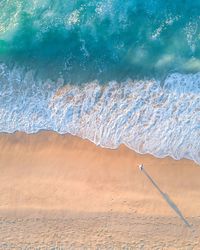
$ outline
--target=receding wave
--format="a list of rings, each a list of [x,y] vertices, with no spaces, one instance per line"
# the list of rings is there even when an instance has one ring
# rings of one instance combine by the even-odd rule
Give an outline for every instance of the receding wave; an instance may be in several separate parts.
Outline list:
[[[176,73],[169,75],[164,81],[154,80],[140,80],[136,81],[129,79],[123,82],[110,81],[101,86],[97,81],[90,82],[80,86],[72,85],[68,84],[61,78],[54,82],[50,80],[37,80],[33,71],[26,71],[18,68],[8,69],[4,64],[0,64],[0,132],[5,132],[24,131],[28,133],[34,133],[43,129],[56,131],[59,133],[70,133],[81,137],[86,138],[103,147],[116,148],[123,143],[135,151],[142,153],[150,153],[158,157],[163,157],[168,155],[176,159],[186,158],[191,159],[200,164],[200,73],[192,74],[182,74]]]

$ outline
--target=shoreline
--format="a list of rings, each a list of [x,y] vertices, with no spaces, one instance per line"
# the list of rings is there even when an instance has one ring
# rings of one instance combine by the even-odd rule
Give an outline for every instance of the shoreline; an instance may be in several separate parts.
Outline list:
[[[79,248],[85,244],[95,248],[99,245],[104,247],[110,244],[119,249],[123,244],[129,244],[130,247],[147,249],[155,247],[167,249],[173,246],[174,248],[191,246],[197,249],[200,244],[199,240],[200,228],[200,185],[199,181],[200,169],[198,165],[188,159],[174,160],[169,157],[159,159],[149,155],[137,154],[123,145],[116,149],[107,149],[97,146],[91,142],[71,135],[60,135],[54,132],[42,131],[36,134],[27,134],[19,132],[12,134],[0,133],[0,215],[1,229],[0,242],[12,243],[15,248],[29,246],[47,246],[51,241],[64,244],[70,248],[70,243]],[[139,169],[137,165],[143,163],[147,171],[163,192],[167,193],[185,217],[192,225],[191,229],[187,228],[163,199],[146,177]],[[17,242],[21,236],[21,243]]]
[[[7,132],[0,132],[0,137],[3,135],[7,136],[10,135],[15,135],[20,134],[25,136],[41,134],[46,133],[55,134],[59,136],[66,137],[71,137],[86,141],[93,144],[97,147],[99,147],[103,149],[113,150],[117,150],[121,147],[126,147],[127,149],[132,151],[137,154],[144,156],[151,156],[158,159],[164,159],[168,158],[172,160],[178,161],[182,160],[186,160],[190,161],[194,163],[198,166],[200,167],[200,164],[196,161],[190,158],[183,158],[177,159],[172,156],[168,154],[162,157],[163,156],[159,156],[152,154],[154,153],[148,152],[142,153],[130,147],[125,143],[119,144],[119,146],[115,148],[110,148],[102,145],[98,145],[93,141],[87,138],[82,137],[69,133],[59,133],[56,131],[44,129],[40,129],[42,130],[38,130],[37,132],[29,133],[22,131],[15,131],[11,133]]]

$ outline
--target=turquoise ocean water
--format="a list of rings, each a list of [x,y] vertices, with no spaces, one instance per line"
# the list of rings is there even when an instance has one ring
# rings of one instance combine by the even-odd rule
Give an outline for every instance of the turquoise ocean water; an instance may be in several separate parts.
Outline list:
[[[103,147],[116,148],[122,143],[140,153],[150,153],[158,157],[163,157],[169,155],[176,159],[187,158],[200,163],[200,0],[177,0],[171,1],[157,0],[100,0],[96,1],[76,0],[67,1],[61,0],[54,1],[46,0],[0,0],[0,132],[24,131],[28,133],[33,133],[43,129],[53,130],[59,133],[70,133],[90,140]]]

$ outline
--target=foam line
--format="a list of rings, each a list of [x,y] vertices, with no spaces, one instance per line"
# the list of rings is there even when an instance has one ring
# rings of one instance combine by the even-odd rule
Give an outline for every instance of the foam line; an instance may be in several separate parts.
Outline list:
[[[16,131],[24,131],[28,133],[35,133],[41,130],[52,130],[62,134],[65,133],[70,133],[90,140],[101,147],[116,148],[123,143],[132,149],[140,153],[149,153],[159,157],[171,156],[176,159],[186,158],[191,159],[200,164],[200,74],[175,74],[169,75],[163,83],[155,79],[135,81],[130,79],[124,82],[119,83],[115,81],[109,82],[104,85],[100,85],[97,81],[85,83],[83,86],[65,84],[61,78],[54,82],[49,80],[43,81],[35,79],[32,71],[25,72],[17,68],[9,69],[1,64],[0,71],[0,131],[12,133]]]

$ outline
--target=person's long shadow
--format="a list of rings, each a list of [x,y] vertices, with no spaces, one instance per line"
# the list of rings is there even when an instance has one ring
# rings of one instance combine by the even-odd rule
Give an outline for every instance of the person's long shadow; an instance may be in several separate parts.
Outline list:
[[[191,227],[191,226],[187,220],[185,218],[178,207],[176,205],[170,198],[167,194],[163,192],[152,178],[146,171],[144,168],[143,164],[141,165],[139,165],[139,169],[144,173],[153,185],[159,192],[164,199],[168,204],[176,213],[183,222],[187,227]]]

